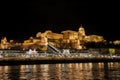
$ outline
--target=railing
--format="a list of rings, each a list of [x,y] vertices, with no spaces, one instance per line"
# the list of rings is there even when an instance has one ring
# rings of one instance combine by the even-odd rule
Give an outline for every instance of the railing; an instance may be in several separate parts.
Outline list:
[[[61,53],[61,51],[55,47],[50,44],[47,45],[49,49],[50,47],[51,49],[54,53]]]

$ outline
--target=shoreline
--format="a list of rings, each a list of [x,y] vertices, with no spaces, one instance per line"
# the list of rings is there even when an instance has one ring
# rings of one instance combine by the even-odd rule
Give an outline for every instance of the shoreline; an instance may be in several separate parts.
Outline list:
[[[32,64],[50,64],[65,63],[86,63],[93,62],[91,63],[100,62],[120,62],[120,58],[53,58],[49,57],[51,58],[12,58],[0,59],[0,65],[23,65],[27,64],[25,65]]]

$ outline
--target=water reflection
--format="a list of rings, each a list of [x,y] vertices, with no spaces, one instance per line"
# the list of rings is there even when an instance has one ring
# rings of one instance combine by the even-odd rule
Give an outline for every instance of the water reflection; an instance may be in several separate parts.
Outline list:
[[[0,79],[3,80],[97,80],[95,79],[101,80],[105,80],[105,79],[109,80],[113,80],[120,79],[120,63],[118,62],[113,62],[115,63],[110,62],[108,63],[77,63],[61,64],[43,64],[35,65],[37,64],[31,65],[24,65],[8,66],[0,66]]]

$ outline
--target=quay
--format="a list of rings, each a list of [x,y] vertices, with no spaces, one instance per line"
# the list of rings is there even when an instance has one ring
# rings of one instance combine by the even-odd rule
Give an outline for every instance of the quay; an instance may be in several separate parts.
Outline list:
[[[80,63],[95,62],[119,62],[120,60],[120,58],[116,57],[112,58],[105,57],[107,58],[103,57],[105,58],[96,58],[98,57],[92,58],[78,58],[80,57],[74,58],[75,57],[71,58],[67,57],[68,58],[62,58],[54,57],[56,58],[49,57],[45,57],[43,58],[6,58],[0,59],[0,65],[13,65],[28,64],[50,64],[65,63]]]
[[[71,52],[67,49],[63,50],[62,54],[61,52],[60,54],[59,51],[55,49],[54,48],[54,53],[50,54],[51,53],[39,53],[35,50],[33,50],[29,49],[31,50],[24,52],[19,51],[15,52],[17,51],[12,52],[14,51],[10,52],[10,51],[1,53],[0,60],[0,65],[17,65],[26,64],[24,65],[28,64],[26,65],[31,64],[50,64],[65,63],[80,63],[95,62],[119,62],[120,60],[120,55],[106,55],[108,54],[104,55],[98,53],[100,52],[92,51],[92,53],[89,52],[91,51],[87,52],[69,53]],[[56,50],[56,54],[55,52]]]

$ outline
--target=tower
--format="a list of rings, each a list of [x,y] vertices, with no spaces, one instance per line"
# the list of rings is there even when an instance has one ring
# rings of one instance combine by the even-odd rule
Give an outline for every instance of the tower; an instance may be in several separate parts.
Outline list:
[[[82,25],[82,23],[79,29],[79,31],[78,31],[81,36],[85,36],[85,30]]]
[[[4,37],[1,39],[0,48],[3,49],[8,49],[9,47],[9,42],[8,42],[6,37]]]
[[[82,23],[81,25],[78,32],[78,36],[79,40],[83,40],[83,39],[85,36],[85,30],[82,26]]]

